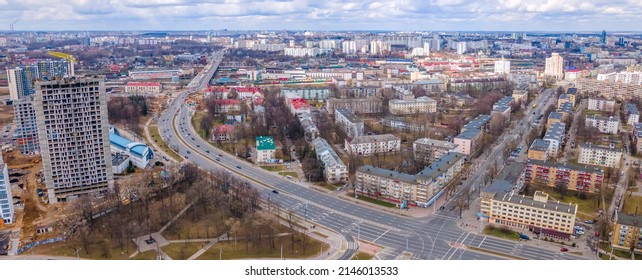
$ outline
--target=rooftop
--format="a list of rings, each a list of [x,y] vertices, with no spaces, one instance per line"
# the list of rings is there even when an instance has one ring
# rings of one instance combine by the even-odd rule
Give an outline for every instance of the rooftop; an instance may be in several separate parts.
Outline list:
[[[563,117],[562,113],[560,112],[551,112],[548,117],[549,121],[551,119],[557,120],[561,120]]]
[[[568,102],[563,102],[558,109],[558,112],[563,112],[571,114],[573,113],[572,108],[572,104]]]
[[[462,127],[466,129],[466,130],[471,129],[481,129],[481,127],[485,125],[490,121],[491,117],[492,116],[485,114],[483,114],[478,116],[474,119],[470,121],[465,125]]]
[[[455,138],[466,139],[470,140],[476,137],[482,133],[482,131],[478,129],[468,129],[458,134],[460,135],[455,136]]]
[[[577,94],[577,88],[568,88],[566,92],[567,95],[573,95]]]
[[[614,152],[621,152],[621,149],[614,148],[616,147],[614,146],[608,146],[594,145],[591,143],[583,143],[580,145],[581,149],[593,149],[609,151]]]
[[[318,158],[323,161],[326,167],[345,167],[345,165],[340,158],[325,139],[319,137],[311,141],[314,147]]]
[[[351,144],[374,143],[379,142],[400,141],[400,138],[392,134],[384,134],[380,135],[368,135],[358,136],[354,138],[350,141],[350,145]]]
[[[617,212],[616,217],[617,223],[624,225],[642,227],[642,216],[632,215],[627,214],[622,212]]]
[[[494,198],[494,199],[521,205],[554,211],[564,213],[571,213],[575,214],[577,210],[577,205],[568,203],[564,203],[550,199],[549,200],[548,194],[538,191],[536,191],[533,197],[522,195],[517,195],[506,193],[497,193]]]
[[[345,118],[351,123],[357,123],[364,122],[359,118],[351,111],[345,108],[338,108],[334,110],[337,115],[341,115]]]
[[[445,171],[452,167],[454,165],[460,160],[464,158],[463,154],[455,152],[449,152],[443,156],[438,160],[434,162],[416,175],[426,180],[431,180],[441,175]]]
[[[416,145],[421,145],[432,146],[445,149],[455,149],[458,145],[451,142],[443,141],[427,138],[421,138],[414,141],[415,146]]]
[[[259,150],[273,150],[277,147],[275,147],[275,143],[273,137],[269,136],[257,136],[256,139],[256,149]]]
[[[524,172],[526,165],[525,163],[515,162],[511,162],[503,168],[500,172],[495,179],[498,180],[504,180],[510,182],[511,184],[515,184],[522,175]]]
[[[376,167],[369,165],[365,165],[357,168],[357,172],[364,173],[380,177],[388,178],[394,180],[400,181],[412,184],[417,184],[417,176],[415,175],[408,174],[386,169]]]
[[[547,151],[550,145],[550,141],[542,139],[535,139],[531,145],[529,149],[529,150],[538,151]]]
[[[532,164],[549,167],[554,167],[559,169],[574,170],[593,173],[604,174],[604,170],[598,167],[587,165],[578,165],[567,163],[569,162],[563,163],[559,163],[548,161],[544,161],[532,159],[528,159],[527,163]]]
[[[625,103],[624,107],[625,111],[629,114],[638,114],[639,116],[639,112],[637,107],[636,104],[632,103]]]

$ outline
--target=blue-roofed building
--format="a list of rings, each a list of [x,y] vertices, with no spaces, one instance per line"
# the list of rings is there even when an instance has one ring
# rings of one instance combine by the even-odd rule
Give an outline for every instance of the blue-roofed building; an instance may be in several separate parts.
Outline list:
[[[484,114],[478,116],[474,119],[468,122],[467,124],[463,126],[461,131],[463,132],[466,130],[471,129],[475,129],[482,130],[486,128],[491,119],[491,115]]]
[[[467,129],[458,135],[453,138],[453,143],[459,146],[456,147],[456,152],[461,153],[468,156],[473,155],[478,151],[479,147],[481,147],[481,142],[483,135],[482,130],[476,129]]]
[[[140,168],[144,168],[148,165],[150,160],[154,157],[154,153],[152,149],[146,145],[142,143],[132,141],[126,138],[119,135],[115,131],[109,133],[110,146],[113,153],[121,153],[129,156],[131,161],[136,167]]]

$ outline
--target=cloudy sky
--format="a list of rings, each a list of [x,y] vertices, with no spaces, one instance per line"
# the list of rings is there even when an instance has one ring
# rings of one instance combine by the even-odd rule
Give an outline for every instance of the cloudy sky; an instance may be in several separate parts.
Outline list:
[[[8,30],[11,22],[17,20],[15,30],[189,30],[232,29],[350,30],[463,30],[552,31],[593,31],[605,29],[611,31],[642,31],[642,0],[395,0],[344,0],[216,0],[210,1],[188,0],[0,0],[0,29]]]

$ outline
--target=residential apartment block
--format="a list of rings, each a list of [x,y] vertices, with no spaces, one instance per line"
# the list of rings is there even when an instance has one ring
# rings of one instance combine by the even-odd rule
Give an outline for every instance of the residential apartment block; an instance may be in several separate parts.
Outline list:
[[[424,96],[415,99],[407,100],[393,99],[389,101],[389,108],[390,114],[394,115],[411,114],[428,113],[432,113],[436,112],[436,102],[434,99]]]
[[[614,110],[615,106],[615,100],[610,99],[610,100],[606,99],[596,98],[589,98],[588,105],[588,109],[590,110],[605,111],[611,112]]]
[[[642,228],[642,216],[625,214],[625,213],[616,211],[611,241],[611,246],[629,252],[633,249],[636,252],[642,252],[642,235],[640,235]]]
[[[346,109],[356,114],[379,114],[383,112],[383,100],[376,98],[352,99],[336,99],[332,98],[327,100],[327,110],[329,114],[335,114],[335,109],[342,108]]]
[[[135,94],[159,94],[161,90],[161,84],[157,82],[128,82],[125,87],[125,91],[126,93]]]
[[[551,144],[550,141],[541,139],[535,139],[529,148],[527,155],[528,158],[531,159],[544,161],[549,159],[549,148]]]
[[[580,152],[579,154],[578,163],[583,164],[597,165],[607,167],[618,167],[620,163],[622,156],[622,150],[614,147],[614,145],[609,147],[603,146],[593,145],[589,143],[584,143],[580,145]]]
[[[642,101],[642,86],[635,84],[630,84],[608,81],[602,81],[594,79],[579,79],[577,83],[578,91],[582,94],[592,94],[597,93],[600,97],[611,100],[624,101]]]
[[[348,178],[348,172],[347,167],[325,139],[321,138],[317,138],[313,140],[312,139],[311,143],[315,150],[318,160],[322,161],[324,165],[324,176],[327,182],[332,183],[343,183],[347,182]]]
[[[289,99],[296,98],[301,98],[305,99],[310,100],[324,101],[330,98],[332,93],[329,88],[282,88],[281,95]]]
[[[254,159],[254,163],[268,163],[273,162],[275,158],[276,148],[275,143],[273,137],[269,136],[256,136],[256,145],[255,149],[256,151]]]
[[[39,140],[43,164],[45,182],[50,203],[55,203],[59,200],[92,192],[101,192],[113,187],[113,178],[112,174],[106,97],[103,79],[99,78],[67,78],[59,80],[36,82],[36,93],[34,98]]]
[[[566,121],[563,114],[560,112],[551,112],[548,117],[547,119],[547,123],[546,125],[547,129],[549,129],[553,123],[565,123]]]
[[[629,125],[633,126],[634,124],[639,122],[639,118],[640,116],[639,111],[637,107],[634,103],[625,103],[624,106],[624,118],[626,119],[626,123]]]
[[[483,135],[483,131],[478,129],[467,129],[453,138],[453,143],[457,145],[456,150],[457,152],[468,156],[476,154],[480,149]]]
[[[567,102],[563,103],[558,107],[557,112],[561,113],[563,118],[564,122],[569,121],[570,121],[572,116],[573,116],[573,111],[571,103]]]
[[[15,217],[15,210],[14,208],[12,191],[7,166],[4,162],[1,153],[0,155],[0,219],[0,227],[3,224],[13,224]]]
[[[592,192],[596,192],[602,185],[604,178],[604,170],[596,167],[575,165],[567,163],[556,163],[549,161],[542,161],[529,159],[526,166],[525,177],[525,181],[528,182],[543,184],[550,187],[554,187],[560,184],[571,190]]]
[[[543,138],[543,140],[549,141],[549,157],[557,158],[558,153],[560,150],[565,138],[565,123],[560,122],[556,122],[551,124],[551,126],[547,130]]]
[[[413,149],[414,159],[419,162],[425,163],[429,163],[439,159],[449,152],[453,152],[456,150],[457,144],[445,141],[436,140],[428,138],[420,138],[413,142]]]
[[[406,201],[410,204],[422,207],[429,207],[442,194],[445,188],[462,170],[465,156],[459,153],[453,152],[449,152],[416,175],[405,174],[390,170],[375,167],[367,165],[357,168],[355,187],[358,194],[398,202]]]
[[[633,127],[633,131],[632,135],[633,139],[633,143],[635,144],[636,149],[636,153],[638,154],[642,153],[642,140],[641,142],[642,134],[642,123],[635,123]]]
[[[486,114],[482,114],[471,120],[466,124],[462,127],[461,131],[464,132],[464,131],[469,129],[486,130],[491,119],[491,116]]]
[[[369,156],[375,154],[396,154],[400,152],[401,139],[393,134],[385,134],[381,135],[368,135],[358,136],[349,141],[345,139],[345,149],[348,154],[360,156]]]
[[[348,138],[355,138],[364,135],[364,122],[349,110],[344,108],[335,109],[335,123],[341,128]]]
[[[13,138],[22,154],[40,154],[36,118],[34,107],[33,95],[29,96],[25,96],[13,102],[15,128]]]
[[[425,125],[421,123],[408,120],[404,120],[402,117],[388,116],[382,119],[382,127],[388,127],[394,130],[401,131],[406,131],[423,132],[425,129]]]
[[[518,195],[512,191],[506,191],[506,185],[495,185],[484,191],[481,196],[481,212],[488,217],[489,223],[516,228],[523,230],[528,230],[544,236],[568,240],[573,233],[577,210],[577,205],[573,204],[565,203],[551,199],[548,194],[537,190],[532,197],[522,195]]]
[[[585,124],[587,127],[593,127],[597,128],[600,132],[610,134],[617,134],[619,131],[620,121],[618,118],[610,117],[605,117],[593,115],[594,116],[587,116]]]

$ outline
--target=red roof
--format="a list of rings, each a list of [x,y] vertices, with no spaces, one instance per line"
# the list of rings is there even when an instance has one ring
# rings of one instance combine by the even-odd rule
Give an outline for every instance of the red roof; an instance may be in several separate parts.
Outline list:
[[[292,105],[295,109],[299,109],[305,107],[310,107],[310,106],[305,99],[301,98],[295,98],[290,100]]]
[[[129,82],[128,81],[127,86],[156,86],[160,87],[161,85],[160,83],[156,82]]]
[[[217,125],[215,128],[215,134],[223,134],[232,133],[234,130],[234,126],[232,125]]]

